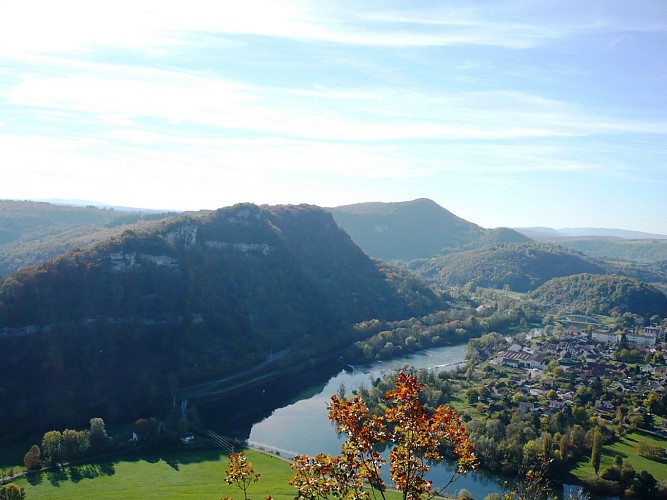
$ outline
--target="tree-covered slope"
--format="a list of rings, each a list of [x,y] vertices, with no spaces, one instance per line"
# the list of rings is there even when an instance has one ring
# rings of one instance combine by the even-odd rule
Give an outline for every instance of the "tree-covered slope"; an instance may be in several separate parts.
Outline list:
[[[289,350],[292,360],[338,350],[353,341],[353,323],[372,318],[396,319],[425,313],[440,304],[438,296],[414,280],[407,286],[398,272],[389,277],[353,243],[324,210],[308,206],[259,207],[247,204],[165,221],[145,231],[128,231],[89,249],[74,251],[36,266],[22,269],[0,284],[0,350],[3,354],[0,372],[0,429],[23,422],[30,426],[67,425],[74,416],[84,421],[94,413],[113,419],[158,404],[177,387],[227,373],[241,371],[265,360],[271,353]]]
[[[23,266],[32,265],[73,249],[86,247],[119,234],[130,225],[147,225],[152,221],[175,216],[175,213],[147,213],[88,207],[57,205],[43,202],[0,200],[0,276],[6,276]]]
[[[582,273],[604,273],[608,271],[603,263],[598,263],[578,253],[554,245],[530,243],[526,244],[503,244],[489,245],[482,248],[451,254],[427,260],[419,260],[409,263],[409,268],[424,276],[442,283],[462,286],[467,284],[491,288],[502,288],[508,286],[515,291],[525,292],[534,289],[551,278]]]
[[[618,260],[631,261],[648,264],[663,263],[667,263],[667,240],[648,239],[642,240],[627,240],[595,238],[590,238],[586,239],[564,239],[559,244],[594,257]]]
[[[638,280],[616,275],[602,275],[580,274],[550,280],[529,294],[530,298],[537,302],[571,312],[579,312],[587,314],[596,314],[609,315],[615,312],[619,314],[628,312],[646,317],[656,315],[663,317],[667,314],[667,297],[653,286]]]
[[[414,201],[390,203],[363,203],[332,208],[331,212],[338,223],[367,254],[386,260],[409,260],[429,257],[495,242],[522,242],[530,239],[511,229],[503,228],[495,230],[488,230],[460,218],[428,199],[418,199]]]

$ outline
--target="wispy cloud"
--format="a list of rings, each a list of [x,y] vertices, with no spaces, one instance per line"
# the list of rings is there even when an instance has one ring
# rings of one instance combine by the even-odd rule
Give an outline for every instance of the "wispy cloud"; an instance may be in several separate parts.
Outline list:
[[[134,126],[145,119],[160,119],[164,126],[197,125],[220,129],[307,139],[343,141],[444,140],[512,140],[521,138],[552,137],[629,133],[667,134],[667,122],[605,118],[581,111],[571,104],[520,92],[429,93],[383,88],[329,89],[289,89],[251,85],[214,77],[159,70],[142,70],[138,72],[131,68],[108,66],[102,72],[97,64],[93,73],[85,70],[71,76],[37,77],[28,78],[7,90],[8,101],[14,105],[46,110],[92,114],[109,125],[118,124],[119,118]],[[332,101],[328,106],[321,99]]]
[[[104,46],[137,50],[162,50],[172,46],[193,45],[195,34],[222,33],[260,36],[351,45],[389,47],[416,47],[472,45],[523,48],[535,47],[551,40],[582,32],[619,30],[622,22],[623,30],[665,31],[665,8],[658,2],[645,2],[643,6],[629,5],[622,15],[612,16],[592,3],[571,2],[571,9],[550,9],[550,2],[466,3],[431,4],[426,2],[417,9],[405,11],[380,3],[338,2],[331,4],[312,2],[267,0],[248,0],[231,4],[210,0],[192,0],[186,5],[178,2],[154,0],[120,0],[105,3],[82,0],[63,0],[59,2],[45,2],[34,0],[5,0],[0,5],[0,55],[22,57],[43,53],[84,53]]]
[[[447,192],[450,199],[467,200],[479,188],[498,206],[502,194],[492,194],[489,186],[510,185],[533,189],[533,199],[547,198],[558,182],[567,189],[584,179],[625,192],[629,183],[642,182],[641,200],[648,198],[642,179],[664,179],[666,119],[661,83],[667,78],[662,48],[667,37],[667,3],[661,0],[611,4],[583,0],[530,0],[423,2],[378,1],[321,3],[296,0],[249,0],[232,4],[211,0],[193,0],[186,4],[161,0],[119,0],[115,2],[0,0],[0,197],[52,197],[95,198],[121,204],[146,206],[145,197],[153,197],[152,206],[181,208],[214,207],[235,201],[341,203],[365,200],[370,192],[401,198]],[[652,190],[655,205],[665,207],[664,194]]]

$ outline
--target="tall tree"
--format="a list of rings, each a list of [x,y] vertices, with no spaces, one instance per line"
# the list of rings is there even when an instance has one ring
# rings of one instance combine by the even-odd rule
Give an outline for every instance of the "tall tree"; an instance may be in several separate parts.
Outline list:
[[[61,440],[62,436],[60,431],[54,430],[44,434],[42,441],[42,452],[45,462],[51,465],[56,465],[61,458]]]
[[[89,441],[90,447],[97,451],[104,449],[110,444],[111,440],[107,434],[104,419],[97,417],[90,419]]]
[[[89,439],[87,433],[83,431],[79,431],[67,429],[62,432],[61,451],[65,459],[69,461],[79,456],[86,451],[89,446]]]
[[[597,475],[599,471],[601,457],[602,439],[602,434],[600,428],[596,427],[593,437],[592,449],[591,454],[591,463],[593,467],[596,474]]]

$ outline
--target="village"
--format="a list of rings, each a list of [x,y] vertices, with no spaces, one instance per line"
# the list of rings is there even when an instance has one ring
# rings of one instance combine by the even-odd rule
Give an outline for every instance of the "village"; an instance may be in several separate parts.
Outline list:
[[[634,331],[580,330],[573,328],[546,337],[542,329],[533,330],[521,344],[513,343],[507,349],[496,352],[477,348],[474,353],[475,358],[493,365],[514,368],[509,384],[503,381],[493,382],[487,386],[489,401],[506,399],[510,390],[513,403],[517,404],[521,413],[535,413],[550,415],[568,406],[587,407],[590,414],[634,428],[643,427],[667,437],[667,419],[653,418],[661,401],[666,399],[667,375],[664,352],[667,348],[663,328],[648,326]]]

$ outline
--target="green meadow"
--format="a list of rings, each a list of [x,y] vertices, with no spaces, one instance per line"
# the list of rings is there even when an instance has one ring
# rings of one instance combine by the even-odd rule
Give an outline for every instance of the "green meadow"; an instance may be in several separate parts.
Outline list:
[[[652,474],[656,480],[667,479],[667,460],[660,461],[652,460],[643,457],[638,454],[637,448],[640,442],[667,448],[667,441],[636,432],[632,432],[611,444],[604,446],[602,450],[600,472],[613,463],[616,456],[622,457],[624,462],[629,461],[637,472],[645,470]],[[595,476],[595,472],[589,460],[580,460],[571,471],[577,478],[582,479],[590,478]]]
[[[116,458],[91,464],[77,466],[57,471],[39,473],[17,481],[17,484],[25,488],[27,499],[64,499],[71,500],[110,499],[137,500],[154,498],[165,499],[217,499],[228,497],[243,499],[243,492],[235,486],[230,486],[224,481],[228,458],[225,453],[217,450],[195,451],[186,450],[150,456]],[[287,484],[293,474],[288,462],[277,457],[250,450],[244,450],[256,472],[261,474],[259,481],[250,486],[248,494],[250,499],[260,500],[270,495],[277,500],[293,500],[296,490]],[[401,496],[395,492],[387,492],[388,500],[398,500]]]
[[[228,456],[221,451],[191,451],[187,450],[132,458],[125,456],[95,463],[66,468],[59,471],[44,472],[16,482],[25,489],[27,499],[144,499],[149,498],[172,499],[218,499],[224,497],[242,498],[242,492],[237,488],[226,484],[224,480]],[[248,450],[246,452],[256,471],[263,474],[259,481],[250,487],[249,493],[252,498],[263,498],[270,493],[275,499],[294,499],[294,489],[287,484],[291,473],[290,464],[278,458]]]

